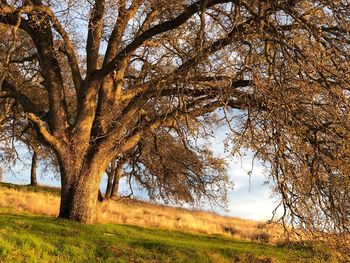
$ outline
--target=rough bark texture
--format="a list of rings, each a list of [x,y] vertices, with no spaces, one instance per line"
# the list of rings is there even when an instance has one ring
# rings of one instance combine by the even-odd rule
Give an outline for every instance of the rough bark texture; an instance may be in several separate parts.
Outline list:
[[[82,158],[65,155],[59,160],[62,177],[61,182],[61,200],[59,217],[90,224],[94,222],[96,217],[99,188],[99,183],[108,163],[108,158],[106,157],[89,158],[89,157]]]
[[[34,151],[32,158],[31,168],[30,185],[33,186],[37,186],[37,172],[36,174],[37,166],[37,153]]]
[[[95,219],[96,215],[97,204],[98,190],[98,182],[99,174],[94,174],[90,171],[86,170],[87,171],[81,171],[79,176],[82,180],[75,180],[70,184],[66,185],[62,187],[61,200],[61,204],[59,217],[81,222],[84,223],[93,223]]]

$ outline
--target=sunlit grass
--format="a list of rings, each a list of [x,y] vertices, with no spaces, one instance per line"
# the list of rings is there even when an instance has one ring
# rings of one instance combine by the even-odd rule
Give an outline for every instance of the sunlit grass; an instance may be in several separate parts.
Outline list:
[[[313,246],[293,248],[284,245],[281,234],[283,229],[277,226],[265,227],[264,223],[235,218],[225,217],[210,213],[156,205],[144,202],[126,200],[118,202],[112,201],[99,204],[98,221],[95,225],[84,225],[64,220],[56,219],[59,207],[59,198],[58,189],[41,187],[37,188],[0,184],[0,262],[154,262],[287,262],[333,262],[329,252],[325,253],[323,248],[314,250]]]
[[[0,262],[219,262],[318,262],[315,256],[309,251],[295,250],[264,244],[252,243],[235,239],[214,235],[184,233],[177,231],[162,230],[157,228],[147,228],[134,226],[109,224],[83,225],[73,222],[46,217],[20,213],[14,213],[9,209],[0,209]]]
[[[183,209],[157,205],[144,202],[129,200],[123,200],[119,201],[110,201],[99,204],[98,211],[98,222],[103,223],[112,223],[125,224],[149,227],[157,227],[172,230],[178,230],[211,234],[218,234],[238,238],[242,240],[250,240],[276,243],[283,240],[283,232],[282,228],[275,225],[265,225],[264,222],[260,222],[229,217],[220,216],[213,213],[198,211],[194,211]],[[59,196],[56,189],[50,188],[46,192],[44,187],[38,188],[14,186],[10,185],[0,185],[0,207],[14,208],[17,211],[25,211],[40,215],[44,215],[56,217],[59,209]]]

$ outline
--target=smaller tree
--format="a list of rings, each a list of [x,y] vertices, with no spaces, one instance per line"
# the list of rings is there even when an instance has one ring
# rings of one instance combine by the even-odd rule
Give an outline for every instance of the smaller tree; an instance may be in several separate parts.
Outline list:
[[[32,158],[31,167],[31,168],[30,185],[33,186],[37,186],[38,182],[37,184],[37,176],[36,172],[37,168],[37,163],[38,155],[36,151],[34,150]]]
[[[37,168],[40,160],[40,165],[44,173],[48,171],[56,176],[58,175],[58,163],[55,155],[50,148],[46,145],[37,140],[35,136],[36,131],[31,125],[26,134],[22,134],[22,136],[18,138],[21,141],[26,145],[31,153],[31,162],[30,185],[34,186],[38,186],[37,179]]]
[[[107,185],[105,195],[105,199],[117,199],[119,195],[118,193],[119,189],[119,183],[121,178],[126,175],[123,171],[123,167],[127,160],[122,158],[118,158],[120,159],[113,160],[108,167],[106,171],[107,177]]]
[[[148,133],[132,151],[127,154],[120,157],[111,162],[106,172],[107,176],[107,183],[105,199],[116,199],[118,195],[119,182],[122,177],[127,177],[132,195],[133,191],[133,187],[132,180],[139,187],[148,194],[151,199],[161,199],[166,202],[185,203],[194,203],[199,202],[204,197],[223,206],[225,202],[221,202],[226,199],[226,189],[228,188],[223,186],[228,182],[228,177],[226,173],[226,162],[222,159],[214,156],[213,152],[205,145],[193,146],[191,142],[178,134],[163,129]]]

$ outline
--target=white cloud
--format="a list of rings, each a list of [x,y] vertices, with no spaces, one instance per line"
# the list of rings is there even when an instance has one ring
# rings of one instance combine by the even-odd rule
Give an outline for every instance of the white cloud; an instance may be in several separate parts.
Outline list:
[[[276,198],[271,198],[271,185],[266,184],[267,178],[264,167],[257,161],[254,162],[252,167],[252,155],[234,158],[229,164],[229,172],[230,178],[234,181],[235,185],[234,189],[229,192],[229,205],[228,209],[229,211],[228,215],[236,217],[257,220],[266,220],[271,219],[273,210],[274,210],[277,204]]]

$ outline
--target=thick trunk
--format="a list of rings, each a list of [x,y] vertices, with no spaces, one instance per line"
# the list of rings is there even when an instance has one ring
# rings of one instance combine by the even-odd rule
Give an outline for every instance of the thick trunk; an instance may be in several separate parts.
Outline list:
[[[33,186],[37,186],[37,177],[36,173],[37,167],[37,153],[34,151],[32,158],[31,168],[30,185]]]
[[[61,175],[61,203],[59,217],[76,221],[83,223],[92,223],[95,221],[97,210],[97,204],[100,180],[105,169],[103,160],[90,159],[83,161],[81,165],[78,161],[74,162],[72,157],[68,162],[60,161]]]
[[[98,190],[99,192],[99,175],[94,174],[93,171],[80,171],[78,178],[65,186],[62,187],[61,200],[61,204],[59,217],[73,220],[78,221],[84,223],[93,223],[96,217]]]

